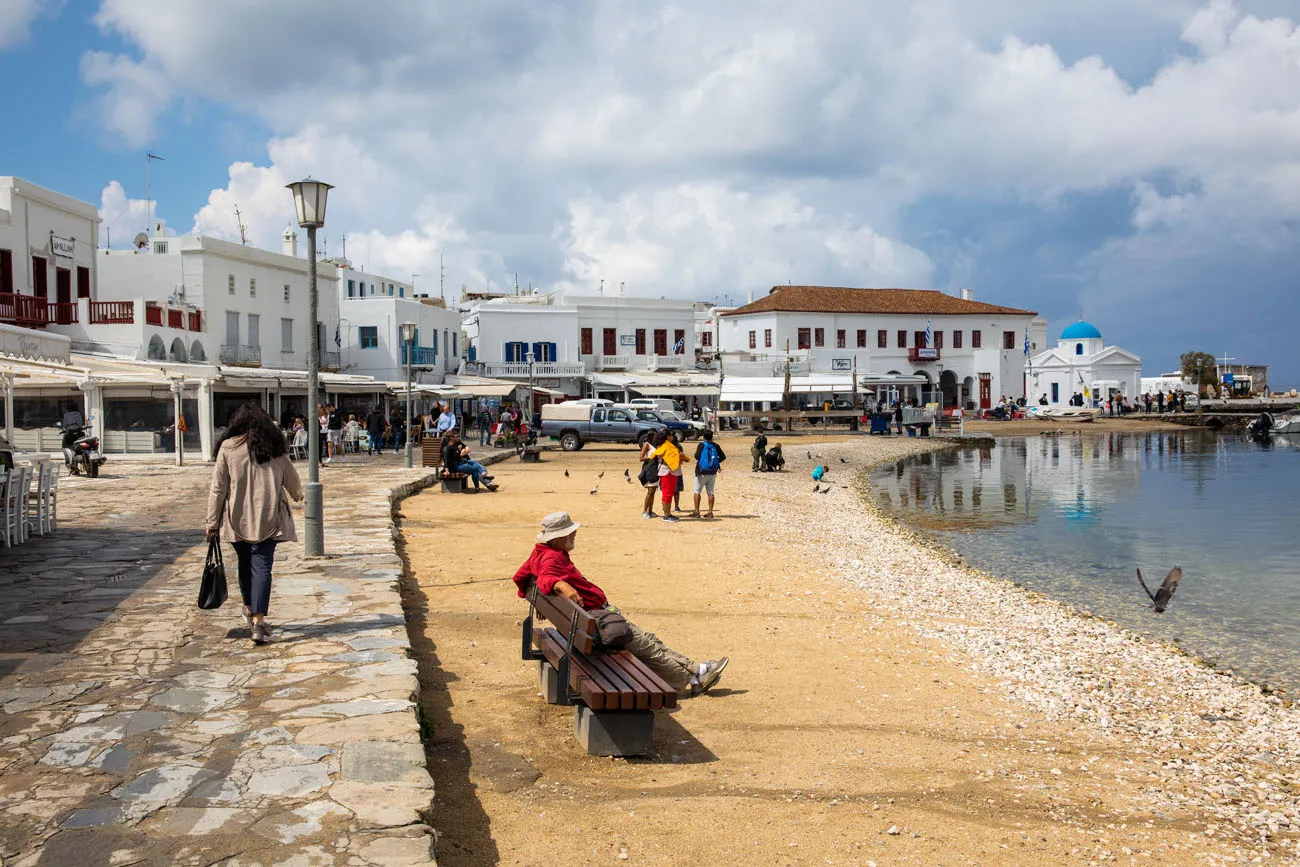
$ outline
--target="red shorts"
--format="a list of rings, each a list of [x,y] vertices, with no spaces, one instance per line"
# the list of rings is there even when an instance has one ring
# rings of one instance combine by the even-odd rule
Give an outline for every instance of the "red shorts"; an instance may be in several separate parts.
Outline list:
[[[669,503],[672,499],[678,485],[679,477],[670,473],[666,475],[659,477],[662,503]]]

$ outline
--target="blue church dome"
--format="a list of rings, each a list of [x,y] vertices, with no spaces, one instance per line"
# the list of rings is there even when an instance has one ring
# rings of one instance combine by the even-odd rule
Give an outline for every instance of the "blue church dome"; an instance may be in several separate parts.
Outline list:
[[[1096,327],[1084,321],[1080,320],[1067,327],[1061,334],[1060,340],[1100,339],[1102,335]]]

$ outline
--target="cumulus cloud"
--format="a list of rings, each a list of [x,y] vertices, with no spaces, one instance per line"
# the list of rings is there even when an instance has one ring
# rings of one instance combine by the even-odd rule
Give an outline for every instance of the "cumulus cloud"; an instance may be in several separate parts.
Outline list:
[[[42,4],[41,0],[5,0],[0,6],[0,51],[24,43],[29,36],[30,26],[39,14],[56,14],[62,5],[62,1]]]
[[[327,232],[371,248],[370,265],[435,274],[438,252],[455,264],[453,283],[509,284],[515,272],[537,284],[634,285],[651,294],[705,297],[783,282],[903,283],[997,281],[980,296],[1068,315],[1113,296],[1102,283],[1126,285],[1130,312],[1158,316],[1161,291],[1142,262],[1164,262],[1188,249],[1221,263],[1293,247],[1300,210],[1300,36],[1293,8],[1277,0],[1065,0],[1059,3],[845,0],[795,7],[772,0],[650,5],[621,0],[559,3],[394,4],[383,12],[338,0],[306,2],[102,0],[96,22],[130,51],[83,58],[82,78],[97,91],[104,126],[134,144],[146,142],[158,119],[179,98],[209,99],[255,115],[275,133],[266,155],[232,165],[228,186],[212,192],[194,227],[231,237],[237,201],[256,242],[274,246],[290,212],[284,182],[309,172],[337,184]],[[1247,288],[1257,305],[1280,285],[1263,279]],[[1069,238],[1026,240],[1046,221]],[[1042,291],[1056,273],[1070,273],[1069,287]],[[1098,217],[1114,200],[1120,213]]]
[[[119,181],[112,181],[102,191],[99,212],[101,220],[102,243],[106,246],[111,243],[113,249],[124,249],[129,247],[138,233],[146,231],[149,224],[148,199],[130,199]],[[176,234],[158,213],[155,200],[152,222],[161,226],[163,235]]]

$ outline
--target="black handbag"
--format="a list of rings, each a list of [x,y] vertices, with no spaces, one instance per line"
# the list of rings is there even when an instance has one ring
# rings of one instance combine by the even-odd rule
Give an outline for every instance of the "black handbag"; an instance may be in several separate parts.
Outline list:
[[[594,613],[598,637],[600,645],[607,648],[621,648],[631,640],[632,634],[627,621],[622,614],[616,611],[606,609]]]
[[[657,484],[659,463],[657,459],[652,459],[643,462],[638,478],[643,487],[651,486]]]
[[[228,593],[220,540],[214,537],[210,540],[208,552],[202,577],[198,599],[198,608],[206,610],[218,609],[226,601]]]

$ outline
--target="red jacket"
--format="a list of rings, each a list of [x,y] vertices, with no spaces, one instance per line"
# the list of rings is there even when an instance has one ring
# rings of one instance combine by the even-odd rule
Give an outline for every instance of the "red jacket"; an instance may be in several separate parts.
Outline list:
[[[606,605],[606,595],[598,586],[585,579],[570,559],[568,552],[558,550],[543,543],[537,543],[528,559],[514,574],[513,579],[518,588],[518,595],[524,599],[530,581],[535,580],[541,594],[552,594],[556,582],[565,581],[579,594],[584,608],[590,611]]]

